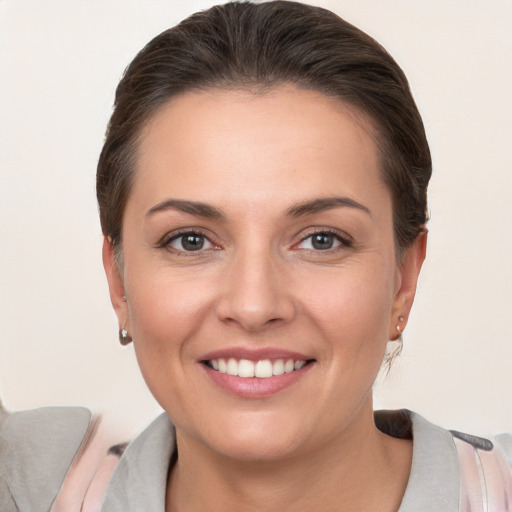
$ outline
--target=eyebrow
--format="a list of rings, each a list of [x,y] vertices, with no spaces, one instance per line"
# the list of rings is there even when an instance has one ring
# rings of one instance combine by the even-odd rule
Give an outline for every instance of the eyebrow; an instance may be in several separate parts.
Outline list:
[[[170,209],[175,209],[189,214],[211,219],[222,219],[225,217],[221,210],[208,204],[200,202],[171,199],[168,199],[152,207],[146,214],[147,217],[154,215],[156,213]]]
[[[286,215],[292,217],[301,217],[340,207],[345,207],[354,208],[365,212],[371,216],[371,212],[369,208],[349,198],[343,197],[330,197],[326,198],[321,198],[291,206],[287,211]],[[152,207],[145,215],[149,217],[159,212],[171,209],[175,209],[193,215],[199,216],[204,218],[221,220],[225,218],[224,213],[219,209],[206,203],[184,200],[168,199]]]
[[[294,205],[287,210],[287,215],[293,217],[298,217],[305,216],[340,207],[345,207],[354,208],[365,212],[371,216],[371,212],[369,208],[347,197],[329,197],[327,198],[321,198],[306,202]]]

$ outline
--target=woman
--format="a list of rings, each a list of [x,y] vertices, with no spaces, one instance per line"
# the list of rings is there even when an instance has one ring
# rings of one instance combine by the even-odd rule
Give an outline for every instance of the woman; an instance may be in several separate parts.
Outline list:
[[[98,167],[97,189],[104,240],[103,258],[123,345],[133,341],[144,379],[166,412],[126,449],[106,493],[103,510],[380,510],[385,511],[464,510],[469,499],[480,503],[486,496],[465,497],[464,484],[477,482],[465,475],[464,454],[491,453],[504,487],[511,484],[504,452],[484,440],[465,435],[458,454],[451,434],[406,411],[373,415],[371,388],[384,357],[388,340],[399,340],[407,322],[426,248],[426,189],[432,168],[422,123],[401,69],[375,41],[327,11],[287,2],[264,4],[231,4],[198,14],[154,39],[132,62],[118,88],[115,107]],[[488,493],[489,500],[503,499],[508,495]]]

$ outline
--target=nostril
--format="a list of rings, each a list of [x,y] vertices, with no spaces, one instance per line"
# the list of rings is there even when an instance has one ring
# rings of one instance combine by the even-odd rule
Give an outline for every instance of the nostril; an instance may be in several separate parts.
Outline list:
[[[254,332],[274,326],[290,320],[295,316],[295,309],[293,300],[286,287],[281,286],[277,279],[270,279],[268,275],[262,272],[256,273],[252,267],[245,272],[243,270],[237,273],[236,280],[232,282],[227,278],[219,292],[219,297],[216,307],[217,318],[225,323],[237,324],[246,330]],[[248,277],[241,279],[246,273]],[[254,266],[254,260],[250,263]]]

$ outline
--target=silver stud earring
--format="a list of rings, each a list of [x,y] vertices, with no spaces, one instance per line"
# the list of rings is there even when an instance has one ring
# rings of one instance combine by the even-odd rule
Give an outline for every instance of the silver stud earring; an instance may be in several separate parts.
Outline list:
[[[121,345],[125,346],[127,345],[133,341],[132,337],[129,335],[126,329],[123,328],[119,330],[119,340],[121,344]]]

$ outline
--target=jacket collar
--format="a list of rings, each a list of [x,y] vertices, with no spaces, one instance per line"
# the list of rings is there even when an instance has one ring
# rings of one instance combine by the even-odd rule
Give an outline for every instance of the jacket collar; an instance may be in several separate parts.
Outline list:
[[[379,411],[376,416],[379,428],[390,435],[413,438],[413,457],[410,478],[400,507],[398,512],[430,512],[435,509],[445,512],[459,512],[459,477],[457,453],[451,433],[429,422],[414,412],[403,410],[401,411]],[[101,512],[126,512],[140,510],[148,512],[164,512],[167,478],[170,462],[175,456],[175,429],[165,413],[160,416],[139,436],[131,443],[121,458],[110,482]]]
[[[401,505],[398,512],[429,512],[433,511],[454,512],[459,512],[459,497],[460,491],[458,457],[456,449],[451,433],[429,422],[421,416],[408,410],[400,411],[379,411],[378,414],[393,416],[402,415],[409,419],[413,443],[413,456],[410,477]]]
[[[143,510],[147,512],[165,512],[165,498],[169,466],[175,450],[175,430],[167,415],[163,413],[127,447],[118,464],[110,481],[102,507],[102,512],[126,512]]]

